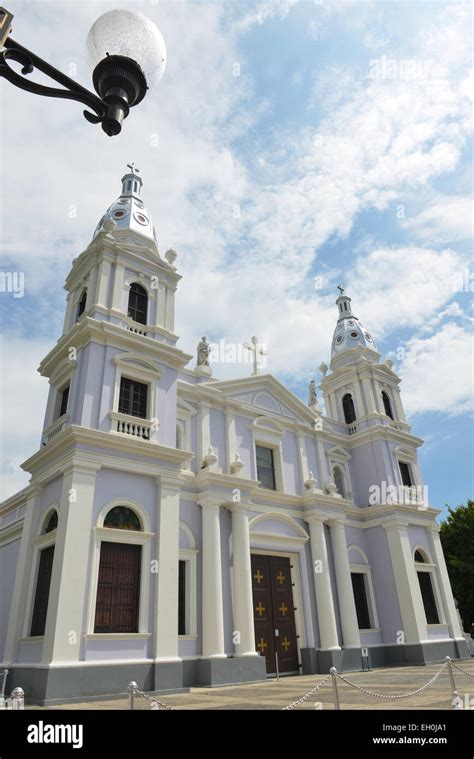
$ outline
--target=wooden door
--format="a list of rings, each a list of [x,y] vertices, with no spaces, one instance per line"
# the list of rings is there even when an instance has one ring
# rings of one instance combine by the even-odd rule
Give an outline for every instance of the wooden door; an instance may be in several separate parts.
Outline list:
[[[291,576],[290,559],[283,557],[253,554],[251,558],[256,649],[266,658],[267,674],[273,674],[277,671],[275,653],[278,654],[279,673],[299,673],[297,644]]]
[[[139,602],[140,594],[141,546],[130,544],[111,543],[103,541],[101,547],[95,621],[95,632],[102,633],[138,632]]]

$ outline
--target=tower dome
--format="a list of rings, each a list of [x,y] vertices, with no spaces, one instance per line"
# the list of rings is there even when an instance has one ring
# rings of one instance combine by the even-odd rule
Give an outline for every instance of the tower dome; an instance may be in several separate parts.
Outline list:
[[[361,346],[372,351],[377,352],[377,348],[372,336],[367,329],[362,323],[353,313],[351,307],[351,298],[344,294],[344,289],[339,287],[341,293],[336,302],[339,312],[339,316],[332,340],[331,356],[332,358],[347,350]]]
[[[156,242],[156,234],[150,215],[141,198],[141,193],[143,182],[132,162],[126,166],[131,170],[122,177],[122,193],[109,208],[99,222],[94,232],[93,239],[107,226],[107,222],[112,221],[114,229],[118,231],[130,230]]]

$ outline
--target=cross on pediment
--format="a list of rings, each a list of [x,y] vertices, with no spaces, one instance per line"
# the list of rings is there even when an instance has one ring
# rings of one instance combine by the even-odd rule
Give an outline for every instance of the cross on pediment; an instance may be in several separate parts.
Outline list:
[[[247,343],[244,344],[244,348],[251,352],[252,356],[253,366],[253,371],[252,376],[255,376],[259,374],[259,358],[263,357],[268,355],[267,352],[259,342],[257,337],[253,336],[251,339],[251,344]]]

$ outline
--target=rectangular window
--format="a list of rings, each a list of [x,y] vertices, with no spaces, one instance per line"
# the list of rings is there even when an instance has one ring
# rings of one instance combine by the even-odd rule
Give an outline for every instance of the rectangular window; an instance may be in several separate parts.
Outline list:
[[[94,633],[133,633],[138,632],[141,561],[141,545],[113,543],[104,541],[101,544]]]
[[[61,393],[61,400],[60,404],[59,417],[60,417],[67,413],[67,409],[69,393],[69,384]]]
[[[410,468],[408,464],[403,462],[399,462],[399,466],[402,478],[402,482],[404,486],[411,487],[413,483],[411,477]]]
[[[365,573],[355,572],[351,573],[351,577],[359,629],[371,629],[371,624],[367,596],[367,592],[365,580]]]
[[[45,629],[48,605],[54,553],[54,545],[41,550],[38,573],[30,636],[41,636],[45,634]]]
[[[431,573],[424,571],[417,572],[424,607],[427,623],[428,624],[439,624],[439,618],[432,584]]]
[[[147,418],[147,397],[148,387],[146,384],[122,377],[120,386],[119,405],[118,412],[128,414],[136,417]]]
[[[178,598],[178,635],[186,635],[186,561],[180,559],[179,564]]]
[[[268,489],[276,490],[276,486],[274,462],[274,453],[273,449],[257,445],[256,448],[257,472],[257,478],[260,482],[261,486]]]

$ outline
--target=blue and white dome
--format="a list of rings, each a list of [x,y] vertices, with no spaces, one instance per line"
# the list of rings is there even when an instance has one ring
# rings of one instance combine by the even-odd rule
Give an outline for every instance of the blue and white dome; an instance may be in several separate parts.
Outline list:
[[[151,217],[141,198],[141,191],[143,182],[131,163],[128,167],[132,170],[122,178],[122,192],[118,199],[110,206],[98,224],[94,232],[93,239],[106,227],[109,220],[115,222],[113,227],[115,231],[130,230],[146,237],[156,242],[156,236]]]
[[[339,310],[339,317],[333,337],[331,352],[332,357],[341,353],[346,350],[355,348],[359,346],[375,351],[377,350],[373,337],[359,319],[352,313],[351,306],[351,298],[342,294],[335,300]]]

